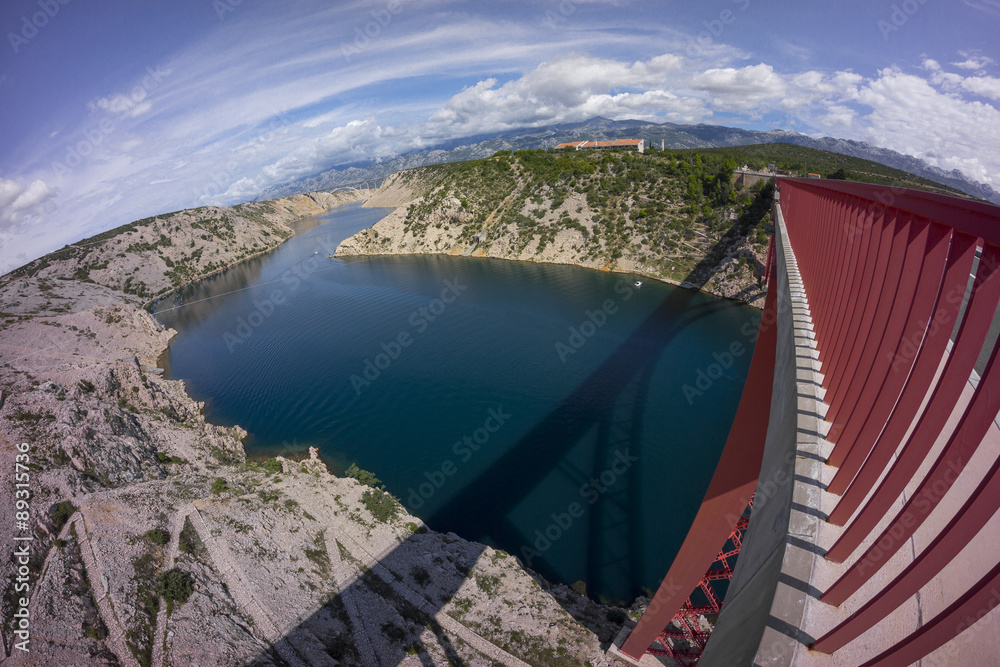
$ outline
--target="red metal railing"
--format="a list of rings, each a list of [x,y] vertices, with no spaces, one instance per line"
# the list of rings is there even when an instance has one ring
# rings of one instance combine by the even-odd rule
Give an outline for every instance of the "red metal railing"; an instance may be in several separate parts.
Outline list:
[[[843,563],[868,539],[871,545],[820,598],[840,606],[876,575],[927,519],[982,443],[1000,408],[1000,369],[994,369],[999,348],[989,334],[1000,295],[1000,207],[923,192],[846,182],[780,179],[780,205],[808,298],[823,370],[833,450],[827,462],[839,468],[827,490],[842,497],[827,520],[847,527],[825,557]],[[850,617],[814,642],[813,649],[832,653],[874,626],[940,573],[1000,508],[1000,457],[995,457],[983,480],[930,544]],[[960,622],[981,610],[1000,575],[1000,565],[983,572],[981,579],[933,619],[873,659],[868,664],[909,664],[950,641],[970,624]],[[901,510],[891,508],[943,433],[985,345],[990,347],[985,368],[945,445]],[[970,288],[969,281],[977,252],[981,256]],[[957,324],[952,349],[946,349]]]
[[[837,606],[856,595],[925,522],[982,443],[1000,409],[1000,369],[994,369],[1000,349],[990,331],[1000,297],[1000,208],[992,205],[912,190],[830,180],[779,179],[781,212],[806,293],[822,372],[833,448],[827,463],[838,468],[826,490],[841,497],[827,520],[846,529],[824,556],[832,562],[848,561],[865,541],[871,544],[820,598]],[[774,326],[763,329],[734,425],[703,506],[651,605],[620,651],[638,660],[682,606],[699,573],[722,543],[734,511],[756,479],[766,432],[776,341]],[[879,575],[890,580],[848,618],[811,644],[817,651],[834,652],[878,624],[943,570],[1000,509],[1000,457],[994,455],[982,481],[936,536],[903,570]],[[867,663],[885,665],[910,664],[950,641],[991,608],[1000,579],[1000,558],[986,564],[980,578],[943,611]],[[892,508],[943,434],[947,441],[900,511]],[[961,406],[958,423],[953,430],[947,425],[982,358],[987,360],[969,401]],[[775,319],[774,277],[769,275],[765,322]]]

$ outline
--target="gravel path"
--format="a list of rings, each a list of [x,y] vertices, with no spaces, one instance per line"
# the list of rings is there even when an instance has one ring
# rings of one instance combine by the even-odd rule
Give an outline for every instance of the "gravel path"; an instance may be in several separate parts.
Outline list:
[[[351,590],[351,586],[357,575],[351,564],[341,558],[339,549],[336,543],[336,539],[328,536],[326,540],[327,552],[332,564],[333,573],[341,599],[351,620],[352,630],[355,646],[359,651],[361,663],[366,667],[382,667],[371,643],[368,629],[360,612]]]
[[[178,556],[180,532],[183,528],[185,520],[190,513],[194,511],[194,507],[189,505],[182,508],[172,516],[169,525],[170,539],[165,559],[164,571],[170,570],[174,565]],[[153,667],[162,667],[165,659],[165,640],[167,625],[167,603],[161,596],[160,601],[160,613],[158,613],[153,648],[152,663]]]
[[[126,667],[139,667],[139,664],[125,643],[125,634],[121,623],[112,605],[106,578],[93,551],[86,524],[85,511],[81,508],[75,515],[73,519],[79,543],[81,554],[99,612],[109,634],[105,641],[109,649],[117,656],[120,663]]]
[[[193,525],[207,549],[215,568],[219,573],[233,598],[243,613],[253,620],[255,626],[262,635],[262,639],[273,645],[280,657],[293,667],[307,667],[295,652],[288,641],[279,641],[282,637],[282,633],[264,606],[257,598],[253,591],[253,585],[248,582],[230,555],[228,547],[212,535],[210,530],[197,508],[193,506],[189,515]]]

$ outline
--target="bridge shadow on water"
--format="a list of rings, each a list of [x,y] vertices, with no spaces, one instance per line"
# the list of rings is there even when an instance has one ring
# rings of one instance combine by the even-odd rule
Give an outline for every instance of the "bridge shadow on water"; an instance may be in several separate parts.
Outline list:
[[[653,372],[664,351],[693,323],[739,305],[722,299],[706,301],[693,289],[674,289],[620,346],[511,448],[426,521],[431,528],[451,531],[469,539],[488,533],[503,545],[535,545],[537,534],[526,535],[510,518],[515,508],[553,474],[578,487],[613,468],[625,451],[640,460],[617,476],[614,486],[599,494],[578,520],[586,528],[585,549],[581,554],[590,582],[612,577],[637,589],[644,563],[641,496],[642,438],[646,400]],[[451,621],[437,614],[458,592],[484,548],[480,545],[470,544],[453,577],[436,581],[433,595],[412,581],[412,563],[433,558],[430,536],[417,533],[405,540],[356,577],[328,602],[250,664],[285,664],[290,651],[308,664],[334,664],[315,659],[315,655],[332,656],[342,664],[397,665],[413,654],[425,665],[436,664],[431,655],[444,655],[451,665],[466,665],[456,646],[470,643],[450,629]],[[691,271],[685,282],[693,288],[704,287],[727,248],[747,238],[769,208],[771,191],[765,188],[750,212],[740,219]],[[567,612],[599,637],[605,649],[620,626],[578,604],[542,579],[553,575],[542,562],[524,563],[539,571],[538,582]],[[565,462],[567,454],[585,437],[594,444],[590,468]],[[406,636],[384,637],[386,622],[407,628]],[[739,295],[747,300],[764,292],[750,287]],[[356,641],[360,632],[368,634],[372,643],[367,648]],[[531,663],[531,655],[511,649],[518,657]],[[662,567],[665,572],[673,555],[664,553]],[[352,607],[361,618],[347,623]],[[686,526],[672,525],[664,528],[686,532]],[[376,656],[374,662],[362,656],[367,650]],[[665,515],[667,508],[645,508]],[[554,512],[565,512],[566,504],[552,508]],[[760,276],[765,268],[758,262],[755,271]],[[489,629],[480,627],[482,634],[489,640]],[[432,634],[435,647],[426,646]]]

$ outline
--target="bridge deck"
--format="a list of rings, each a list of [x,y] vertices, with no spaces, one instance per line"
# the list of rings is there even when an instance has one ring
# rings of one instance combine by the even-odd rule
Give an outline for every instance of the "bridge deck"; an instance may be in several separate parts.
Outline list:
[[[790,637],[768,627],[757,658],[763,665],[770,650],[775,663],[827,667],[855,667],[906,637],[953,602],[957,595],[974,585],[983,571],[989,569],[1000,552],[1000,513],[996,514],[949,565],[888,617],[832,655],[808,649],[807,644],[837,626],[905,569],[941,532],[975,489],[1000,452],[1000,429],[995,422],[976,453],[926,521],[878,574],[838,608],[820,601],[818,596],[840,578],[868,549],[919,486],[954,431],[973,395],[975,376],[970,379],[948,421],[925,460],[889,512],[848,560],[838,564],[820,556],[844,533],[844,528],[823,520],[841,498],[825,490],[838,469],[824,463],[796,467],[796,473],[810,471],[814,474],[796,479],[795,495],[802,505],[792,509],[792,536],[799,538],[788,545],[776,602],[785,597],[789,612],[802,614],[797,636]],[[921,665],[977,665],[1000,664],[1000,608],[994,608],[977,624],[922,660]],[[799,358],[799,382],[816,386],[816,443],[822,459],[828,459],[834,445],[825,439],[831,424],[821,419],[826,416],[824,380],[815,344],[807,333],[812,327],[805,295],[800,295],[798,307],[792,306],[797,328],[801,333],[796,353]],[[937,374],[920,408],[923,413],[948,357],[941,359]],[[805,566],[811,573],[807,583],[797,576]],[[796,525],[809,527],[796,531]]]

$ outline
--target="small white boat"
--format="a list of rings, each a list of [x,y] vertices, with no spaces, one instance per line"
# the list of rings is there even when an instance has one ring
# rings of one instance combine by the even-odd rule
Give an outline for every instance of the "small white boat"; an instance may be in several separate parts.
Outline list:
[[[641,280],[637,280],[634,282],[634,286],[637,288],[641,287],[642,286],[642,282]]]

